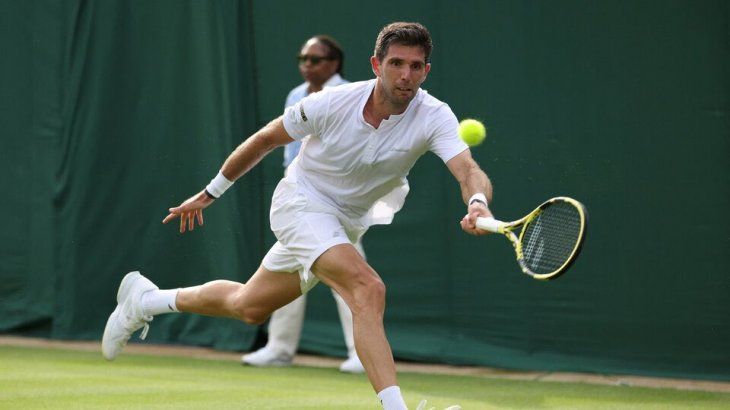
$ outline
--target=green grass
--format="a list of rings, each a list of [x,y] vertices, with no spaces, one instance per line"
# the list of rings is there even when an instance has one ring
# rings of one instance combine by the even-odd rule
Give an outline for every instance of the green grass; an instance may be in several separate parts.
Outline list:
[[[217,409],[378,409],[379,404],[365,376],[342,374],[335,369],[303,368],[265,369],[242,367],[237,362],[140,355],[123,355],[111,363],[104,361],[99,353],[36,348],[0,347],[0,409],[30,409],[41,408],[64,409],[133,408],[156,409],[172,408]],[[730,408],[730,394],[567,383],[505,380],[466,376],[428,375],[402,372],[398,377],[406,400],[413,409],[422,398],[438,409],[458,403],[465,409],[645,409]]]

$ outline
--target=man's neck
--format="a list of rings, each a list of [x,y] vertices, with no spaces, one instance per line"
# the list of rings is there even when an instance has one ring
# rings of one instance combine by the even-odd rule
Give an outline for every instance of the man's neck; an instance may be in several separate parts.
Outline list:
[[[398,115],[403,113],[408,107],[408,105],[402,106],[392,104],[386,97],[382,89],[382,85],[378,79],[372,92],[363,110],[363,115],[366,121],[375,128],[377,129],[382,121],[389,118],[392,115]]]

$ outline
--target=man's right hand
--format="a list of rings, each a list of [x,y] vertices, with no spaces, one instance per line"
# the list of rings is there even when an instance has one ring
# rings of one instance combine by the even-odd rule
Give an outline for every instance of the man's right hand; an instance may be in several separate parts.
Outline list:
[[[214,199],[209,197],[204,190],[199,193],[191,197],[178,206],[177,207],[169,208],[169,213],[161,223],[166,224],[178,217],[180,217],[180,233],[184,233],[186,229],[191,231],[194,229],[196,218],[199,226],[202,226],[204,223],[202,211],[211,204],[213,203]]]
[[[483,203],[475,201],[473,204],[469,205],[467,213],[460,222],[462,229],[466,232],[473,235],[483,235],[490,234],[490,232],[477,228],[476,221],[478,217],[491,217],[493,216],[490,210]]]

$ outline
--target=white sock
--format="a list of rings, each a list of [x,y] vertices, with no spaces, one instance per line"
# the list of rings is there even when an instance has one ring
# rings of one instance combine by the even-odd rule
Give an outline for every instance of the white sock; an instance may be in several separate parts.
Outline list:
[[[379,397],[384,410],[408,410],[406,405],[401,394],[399,386],[393,385],[395,386],[390,386],[377,393],[378,397]]]
[[[178,312],[175,301],[179,289],[170,289],[168,290],[151,290],[144,293],[141,299],[141,303],[144,315],[152,316],[164,313]]]

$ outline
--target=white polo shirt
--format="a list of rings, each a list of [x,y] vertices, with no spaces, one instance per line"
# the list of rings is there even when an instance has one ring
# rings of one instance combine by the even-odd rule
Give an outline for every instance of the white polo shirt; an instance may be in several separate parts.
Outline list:
[[[292,90],[287,96],[284,109],[293,105],[310,94],[308,90],[310,83],[306,82],[301,84]],[[301,141],[296,141],[289,144],[284,147],[284,159],[283,166],[286,167],[292,162],[298,153],[301,147]],[[323,84],[323,88],[331,87],[349,83],[349,81],[345,80],[337,73],[336,73]]]
[[[376,83],[375,79],[369,81],[357,82],[326,89],[311,95],[285,110],[283,121],[286,131],[295,141],[310,136],[303,144],[300,153],[289,168],[286,179],[297,184],[298,190],[304,193],[310,201],[316,201],[324,209],[329,208],[359,222],[365,227],[375,224],[389,224],[395,213],[401,209],[409,189],[406,177],[418,158],[429,150],[446,162],[469,147],[457,136],[458,121],[448,106],[420,88],[404,113],[384,119],[377,129],[366,122],[363,115],[365,105]]]

